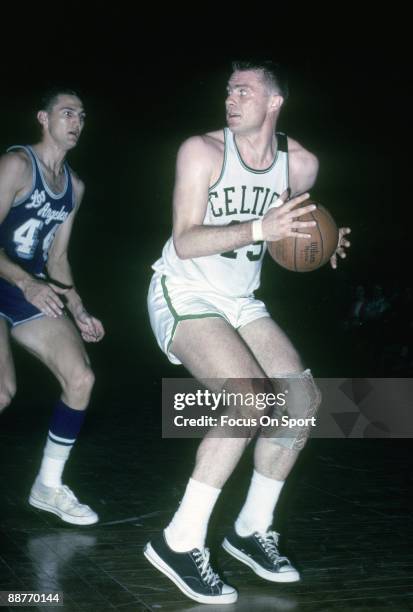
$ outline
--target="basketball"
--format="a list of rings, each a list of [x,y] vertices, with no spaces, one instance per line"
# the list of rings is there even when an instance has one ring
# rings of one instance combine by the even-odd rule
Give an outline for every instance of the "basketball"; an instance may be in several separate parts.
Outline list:
[[[327,263],[337,248],[339,234],[337,226],[333,218],[326,208],[314,201],[308,199],[301,204],[305,206],[312,204],[316,205],[317,209],[298,218],[301,221],[317,221],[314,227],[305,228],[300,232],[311,234],[311,238],[299,238],[289,237],[273,242],[267,242],[268,251],[275,262],[287,270],[299,272],[309,272],[318,269]]]

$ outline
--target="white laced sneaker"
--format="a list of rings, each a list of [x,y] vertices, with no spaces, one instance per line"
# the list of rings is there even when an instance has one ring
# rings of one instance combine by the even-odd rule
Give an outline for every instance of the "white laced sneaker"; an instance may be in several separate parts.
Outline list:
[[[78,525],[88,525],[96,523],[99,519],[98,515],[87,505],[81,504],[68,486],[62,485],[56,488],[44,486],[37,478],[31,490],[29,500],[29,504],[39,509],[53,513],[61,518],[65,522]]]

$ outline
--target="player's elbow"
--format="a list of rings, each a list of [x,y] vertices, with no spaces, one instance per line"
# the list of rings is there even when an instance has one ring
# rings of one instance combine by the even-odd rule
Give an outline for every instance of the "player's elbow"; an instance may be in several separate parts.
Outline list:
[[[186,248],[185,249],[185,244],[181,241],[175,241],[174,239],[174,244],[176,253],[179,259],[184,260],[188,259],[191,257],[190,256]]]
[[[186,259],[190,259],[192,255],[191,254],[189,248],[189,242],[185,233],[173,233],[173,241],[176,253],[179,259],[185,260]]]

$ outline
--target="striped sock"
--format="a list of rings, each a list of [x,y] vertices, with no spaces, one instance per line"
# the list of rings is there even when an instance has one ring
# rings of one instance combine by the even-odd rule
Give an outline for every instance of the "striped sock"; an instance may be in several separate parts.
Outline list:
[[[61,479],[64,467],[85,418],[85,410],[75,410],[66,405],[63,401],[59,400],[54,409],[50,423],[47,442],[44,449],[43,457],[38,477],[41,483],[49,487],[59,487],[62,483]]]

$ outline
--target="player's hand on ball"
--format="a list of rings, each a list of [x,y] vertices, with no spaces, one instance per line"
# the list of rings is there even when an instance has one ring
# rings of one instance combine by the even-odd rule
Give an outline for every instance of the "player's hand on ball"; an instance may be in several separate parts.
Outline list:
[[[316,205],[312,204],[305,206],[299,207],[300,204],[309,198],[309,194],[305,193],[287,200],[288,194],[287,190],[280,196],[279,200],[283,202],[281,205],[270,208],[264,216],[262,222],[262,228],[264,240],[274,242],[287,237],[304,238],[311,238],[310,234],[305,233],[305,229],[316,225],[315,221],[299,221],[298,218],[316,209]]]
[[[83,310],[75,315],[75,320],[78,327],[81,333],[83,340],[87,342],[97,342],[101,340],[105,334],[103,326],[101,322],[97,318],[92,317],[87,311]]]
[[[346,258],[346,253],[345,248],[347,248],[351,245],[350,241],[346,239],[346,236],[351,233],[351,229],[347,227],[339,228],[339,237],[337,247],[335,252],[332,256],[330,260],[331,267],[336,270],[337,266],[337,255],[342,259]]]

